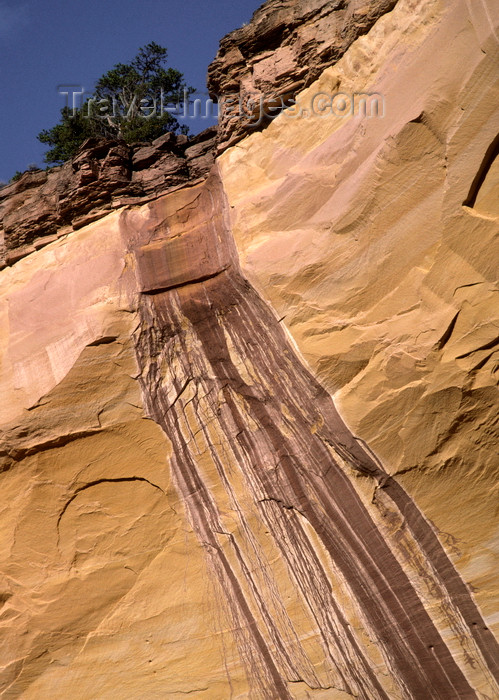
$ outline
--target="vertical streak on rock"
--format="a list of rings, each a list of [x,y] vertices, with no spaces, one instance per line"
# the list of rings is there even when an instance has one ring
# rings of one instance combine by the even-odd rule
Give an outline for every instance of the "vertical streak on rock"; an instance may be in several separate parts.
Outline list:
[[[152,393],[144,391],[149,411],[158,421],[172,441],[174,452],[172,463],[173,476],[179,493],[184,499],[191,523],[202,544],[206,547],[212,569],[226,598],[234,627],[241,656],[246,663],[251,678],[262,697],[281,698],[292,698],[276,667],[236,576],[227,558],[218,536],[228,536],[240,559],[237,543],[232,536],[224,531],[217,507],[198,469],[195,458],[179,425],[182,419],[165,400],[165,393],[160,391],[161,378],[157,373],[159,368],[154,364],[149,367],[148,378],[155,388]],[[156,327],[154,314],[158,309],[153,298],[149,311],[153,310],[153,315],[149,316],[147,327],[159,331],[155,339],[162,339],[165,326]],[[154,355],[155,351],[148,336],[143,346],[139,341],[139,361]],[[179,393],[184,388],[173,375],[173,384]],[[160,296],[166,298],[167,292]],[[183,352],[189,352],[184,346]],[[161,312],[156,316],[161,319]]]
[[[470,594],[465,584],[452,564],[435,532],[405,491],[393,478],[388,478],[385,485],[388,496],[393,500],[399,511],[403,512],[408,526],[414,537],[424,552],[452,601],[457,606],[465,624],[481,653],[493,679],[499,686],[499,650],[497,642],[493,634],[487,627],[476,604]]]
[[[284,688],[277,685],[273,661],[245,598],[235,572],[231,568],[219,535],[225,536],[240,563],[239,570],[245,577],[244,588],[250,591],[281,671],[288,680],[301,680],[303,676],[312,688],[321,686],[298,640],[290,646],[290,635],[282,639],[275,623],[266,609],[266,602],[252,579],[236,538],[225,530],[217,507],[196,463],[199,459],[191,440],[184,438],[186,403],[197,403],[193,412],[199,412],[197,429],[204,432],[206,424],[216,419],[227,439],[226,451],[233,451],[237,464],[248,465],[247,484],[256,501],[260,501],[260,514],[288,563],[308,605],[316,615],[317,629],[323,636],[325,653],[333,666],[337,666],[345,689],[370,699],[387,697],[357,643],[332,595],[330,582],[296,516],[269,499],[270,485],[259,484],[258,467],[277,453],[267,443],[252,437],[247,418],[239,410],[233,395],[234,385],[239,396],[237,371],[226,373],[226,368],[218,373],[217,362],[225,362],[227,355],[219,355],[218,343],[210,343],[213,354],[206,355],[185,330],[185,310],[177,306],[178,295],[190,295],[179,290],[160,294],[145,299],[142,311],[146,333],[142,332],[138,347],[140,365],[145,368],[148,359],[162,353],[163,347],[167,350],[159,362],[150,364],[144,387],[149,410],[172,440],[174,456],[172,467],[176,485],[186,504],[192,526],[208,550],[209,560],[227,599],[234,626],[248,631],[238,639],[242,659],[246,660],[250,677],[260,683],[261,697],[289,697]],[[197,386],[194,398],[182,403],[182,397],[169,402],[160,385],[170,388],[163,375],[164,370],[172,374],[168,378],[175,387],[177,396],[182,396],[189,377],[196,373]],[[207,443],[211,459],[216,464],[226,489],[230,490],[230,476],[225,473],[219,446]],[[223,279],[221,289],[219,279],[197,285],[202,306],[211,307],[210,295],[205,293],[205,286],[216,287],[223,296],[227,280]],[[247,539],[253,536],[240,506],[241,525]],[[227,303],[240,311],[228,284]],[[210,397],[208,411],[201,405],[202,397]],[[255,558],[259,568],[266,565],[261,554]],[[231,504],[236,509],[237,501],[235,496]],[[208,316],[204,325],[212,325]],[[263,394],[256,401],[266,400]],[[294,652],[290,659],[288,647]],[[183,372],[179,377],[179,363]],[[146,387],[154,387],[152,394]],[[262,424],[269,423],[265,416]]]
[[[328,395],[298,360],[277,321],[255,291],[238,271],[228,231],[213,224],[225,204],[211,183],[204,227],[198,210],[194,234],[205,240],[197,247],[204,251],[201,263],[180,252],[178,233],[169,254],[167,238],[160,263],[154,263],[162,246],[146,250],[147,269],[140,271],[144,293],[141,304],[141,324],[136,346],[146,407],[174,444],[172,469],[176,486],[185,503],[191,524],[207,551],[210,566],[225,595],[242,659],[254,684],[255,698],[290,698],[287,681],[303,680],[312,688],[342,685],[342,689],[367,700],[390,697],[378,677],[383,665],[353,631],[346,612],[336,600],[331,570],[318,553],[316,538],[329,556],[338,582],[349,590],[367,630],[378,644],[388,671],[402,695],[408,698],[473,698],[477,696],[453,657],[405,571],[362,502],[347,471],[351,468],[377,480],[406,519],[411,533],[438,578],[458,619],[463,620],[461,634],[475,639],[477,651],[493,673],[497,644],[485,625],[469,593],[426,520],[402,488],[379,467],[347,430]],[[329,669],[321,680],[280,594],[271,554],[278,551],[309,615],[309,624],[320,638]],[[175,263],[179,285],[168,290],[154,278],[154,269],[160,269],[162,280]],[[211,236],[217,248],[218,274],[206,259],[206,239]],[[264,548],[256,532],[263,527],[271,538]],[[189,251],[197,250],[189,228]]]

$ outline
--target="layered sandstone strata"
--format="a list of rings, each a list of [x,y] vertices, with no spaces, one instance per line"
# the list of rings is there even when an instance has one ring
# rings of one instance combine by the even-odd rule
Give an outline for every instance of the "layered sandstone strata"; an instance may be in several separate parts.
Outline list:
[[[384,118],[337,117],[320,114],[303,119],[281,115],[264,133],[255,135],[218,159],[233,215],[232,223],[244,273],[264,294],[284,320],[309,365],[335,397],[350,426],[417,495],[432,519],[441,518],[441,529],[470,544],[493,542],[496,524],[494,518],[496,453],[498,300],[497,293],[498,231],[496,137],[499,125],[496,96],[498,91],[497,9],[484,2],[469,8],[465,3],[405,2],[384,17],[299,99],[305,109],[317,93],[350,95],[353,91],[384,95]],[[489,557],[472,559],[462,553],[467,572],[479,581],[489,581],[492,574]],[[463,500],[473,522],[462,518]]]
[[[172,442],[171,470],[176,490],[182,497],[191,526],[206,550],[208,567],[220,590],[221,608],[245,665],[252,697],[300,698],[307,688],[322,692],[335,689],[368,700],[405,694],[409,697],[472,697],[475,689],[495,688],[494,675],[499,681],[499,646],[438,537],[438,533],[404,489],[345,426],[326,391],[303,366],[277,318],[241,274],[229,226],[228,208],[219,178],[214,172],[205,184],[182,196],[176,207],[160,204],[167,217],[153,241],[135,250],[143,295],[139,306],[140,322],[136,335],[140,379],[147,410]],[[176,212],[189,208],[189,232]],[[135,231],[134,219],[123,218],[124,231]],[[363,493],[366,483],[375,489],[369,502]],[[217,257],[205,255],[210,245],[217,249]]]
[[[120,209],[49,242],[0,273],[3,506],[1,513],[1,695],[6,698],[168,698],[187,693],[197,698],[365,698],[493,698],[499,694],[497,628],[498,587],[492,549],[497,530],[496,502],[497,304],[497,111],[493,97],[498,62],[493,5],[400,0],[298,99],[304,111],[316,93],[375,92],[386,97],[384,118],[280,115],[268,128],[225,152],[207,179]],[[150,153],[139,154],[145,174]]]
[[[266,127],[286,103],[292,103],[299,92],[316,80],[324,69],[337,61],[357,38],[368,32],[377,20],[396,5],[397,0],[278,0],[268,0],[254,14],[250,23],[230,33],[221,41],[219,50],[208,71],[208,86],[211,96],[219,102],[219,119],[218,150],[222,151],[238,142],[247,135]]]
[[[168,133],[151,142],[129,146],[123,142],[95,138],[87,139],[72,161],[48,171],[27,172],[17,181],[0,189],[0,269],[15,262],[59,237],[99,219],[127,203],[140,203],[206,176],[213,163],[216,129],[210,128],[189,139],[185,136]]]

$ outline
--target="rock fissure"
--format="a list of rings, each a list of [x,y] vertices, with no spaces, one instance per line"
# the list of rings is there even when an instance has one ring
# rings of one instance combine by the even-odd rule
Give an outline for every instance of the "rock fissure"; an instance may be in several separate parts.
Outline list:
[[[164,490],[159,486],[153,483],[144,477],[133,476],[131,477],[105,478],[101,478],[86,484],[76,489],[70,499],[67,500],[60,512],[57,520],[56,527],[58,535],[58,541],[59,543],[60,524],[63,517],[69,507],[79,495],[89,489],[104,483],[111,483],[142,482],[148,483],[149,485],[158,490],[164,495],[166,495]]]
[[[178,289],[187,286],[192,285],[199,284],[215,277],[223,273],[229,266],[220,269],[213,273],[204,275],[197,278],[190,279],[181,283],[176,284],[172,284],[172,286],[161,287],[143,291],[144,294],[154,295],[155,294],[159,294],[172,289]]]

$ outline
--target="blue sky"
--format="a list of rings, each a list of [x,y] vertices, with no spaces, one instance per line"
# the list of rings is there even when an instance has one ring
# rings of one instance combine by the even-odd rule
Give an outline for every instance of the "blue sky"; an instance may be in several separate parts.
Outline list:
[[[43,167],[43,154],[46,149],[35,137],[42,129],[50,128],[58,122],[60,109],[64,104],[64,97],[58,93],[57,86],[63,84],[80,85],[90,92],[96,80],[118,62],[127,63],[136,55],[138,48],[152,41],[168,48],[168,64],[183,72],[189,84],[201,91],[205,90],[207,67],[216,54],[219,40],[228,32],[249,21],[253,12],[262,4],[262,0],[108,0],[0,0],[0,89],[2,97],[0,112],[0,181],[7,181],[17,170],[24,171],[31,162]],[[192,131],[198,131],[206,125],[200,123]]]

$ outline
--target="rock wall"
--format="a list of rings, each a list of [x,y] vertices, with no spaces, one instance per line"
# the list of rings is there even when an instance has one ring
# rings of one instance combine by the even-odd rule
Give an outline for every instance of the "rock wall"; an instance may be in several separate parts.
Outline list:
[[[280,115],[263,133],[254,135],[218,159],[233,215],[232,225],[244,274],[267,298],[288,327],[306,362],[334,397],[348,425],[361,437],[417,499],[430,519],[455,539],[460,564],[488,612],[497,608],[491,550],[498,532],[495,514],[497,459],[497,285],[498,233],[496,137],[499,125],[497,106],[497,10],[489,3],[403,2],[383,18],[300,98],[305,109],[315,93],[377,93],[385,96],[385,117],[332,118],[325,115],[300,119]],[[470,555],[485,548],[485,557]]]
[[[231,640],[220,626],[215,596],[207,579],[202,548],[189,529],[170,477],[171,443],[153,421],[145,419],[132,337],[138,322],[134,258],[121,234],[121,212],[115,212],[28,256],[2,271],[1,322],[1,474],[2,492],[0,556],[0,693],[3,698],[110,698],[169,697],[198,689],[208,697],[225,697],[227,683],[223,663],[230,663]],[[135,215],[137,230],[142,220],[150,223],[147,205],[126,215]]]
[[[188,140],[186,135],[165,134],[151,143],[128,145],[124,142],[93,138],[86,140],[73,160],[48,171],[25,172],[19,180],[0,189],[0,270],[72,231],[80,228],[127,204],[143,203],[163,193],[196,181],[206,175],[213,163],[215,146],[216,129],[209,128]]]
[[[499,647],[433,529],[408,495],[346,428],[326,391],[301,364],[276,317],[241,274],[230,233],[221,184],[213,173],[205,185],[190,194],[189,232],[175,212],[185,209],[185,198],[164,221],[160,238],[137,250],[138,270],[142,284],[141,321],[136,334],[140,379],[148,411],[172,442],[171,474],[178,493],[182,496],[191,526],[206,551],[208,568],[220,587],[220,598],[246,669],[252,697],[296,698],[293,686],[324,691],[336,689],[367,700],[405,693],[409,697],[467,697],[492,674],[499,678]],[[357,480],[368,480],[376,491],[370,503],[365,504]],[[206,268],[205,245],[217,247],[218,261]],[[340,602],[335,598],[340,588],[348,595]],[[285,594],[292,589],[292,604]]]
[[[498,587],[493,551],[497,530],[497,352],[497,148],[497,19],[492,3],[400,0],[391,12],[379,13],[379,3],[362,4],[370,22],[338,61],[296,98],[307,112],[313,96],[364,91],[384,96],[384,116],[296,115],[296,106],[219,157],[209,177],[130,200],[94,222],[57,230],[58,236],[0,271],[1,482],[5,496],[0,514],[0,697],[5,698],[169,698],[188,693],[197,698],[324,698],[490,699],[499,695],[497,627]],[[240,36],[257,36],[254,27],[277,15],[295,31],[306,26],[310,3],[269,1]],[[168,163],[150,168],[146,146],[140,155],[145,180],[167,177]],[[11,241],[24,225],[12,219]],[[360,14],[359,3],[336,10]]]
[[[219,104],[218,152],[236,144],[247,135],[265,128],[284,106],[293,103],[296,95],[318,78],[323,70],[338,60],[358,37],[366,33],[383,14],[390,11],[398,0],[268,0],[254,14],[250,23],[232,32],[222,39],[218,53],[208,70],[208,87],[211,95]]]

